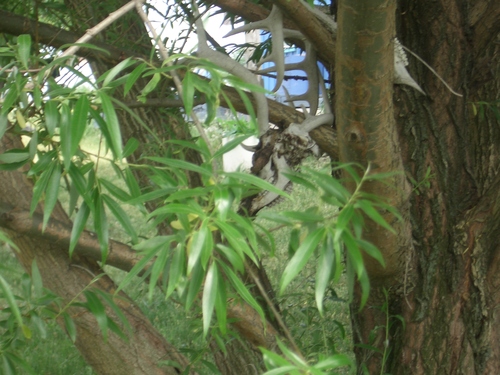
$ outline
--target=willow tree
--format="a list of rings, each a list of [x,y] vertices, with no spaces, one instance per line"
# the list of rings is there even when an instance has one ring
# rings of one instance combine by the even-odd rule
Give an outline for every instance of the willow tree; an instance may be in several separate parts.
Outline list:
[[[202,92],[211,112],[219,103],[241,112],[252,111],[242,90],[253,90],[253,106],[261,143],[255,155],[252,172],[283,190],[291,180],[307,185],[303,176],[313,179],[343,210],[338,223],[327,229],[317,222],[297,249],[281,281],[282,290],[319,242],[320,260],[327,264],[327,282],[340,259],[332,257],[333,241],[344,241],[351,278],[360,282],[353,286],[352,327],[358,370],[398,374],[493,373],[500,367],[498,347],[498,258],[497,223],[500,120],[498,114],[500,6],[496,0],[395,2],[391,0],[347,0],[315,8],[299,0],[261,2],[216,0],[213,5],[250,23],[233,32],[264,29],[271,33],[272,47],[266,58],[274,63],[278,84],[287,79],[281,47],[285,41],[303,48],[308,62],[298,68],[307,72],[310,90],[300,99],[309,102],[309,115],[265,98],[253,73],[233,61],[211,37],[198,16],[208,4],[177,3],[168,10],[185,18],[197,31],[199,42],[196,63],[172,59],[157,38],[158,53],[150,59],[151,39],[144,25],[144,15],[131,4],[128,13],[104,30],[92,42],[102,49],[80,49],[77,53],[90,60],[96,76],[109,72],[100,80],[106,90],[91,104],[105,111],[105,119],[83,99],[78,99],[72,112],[43,98],[27,107],[22,104],[23,78],[6,80],[1,124],[8,129],[2,139],[6,171],[2,173],[2,225],[20,249],[18,257],[28,271],[36,258],[44,284],[68,302],[101,273],[98,262],[110,248],[106,263],[130,272],[141,258],[125,245],[107,241],[103,207],[116,208],[98,189],[89,189],[95,181],[73,165],[77,145],[65,145],[61,124],[61,140],[50,144],[61,156],[52,155],[52,181],[62,172],[70,176],[83,199],[74,227],[80,228],[87,211],[93,212],[98,238],[75,229],[82,237],[76,243],[67,214],[56,204],[50,188],[35,188],[15,166],[31,162],[30,156],[13,133],[29,114],[26,108],[35,108],[45,116],[56,108],[60,121],[83,108],[102,126],[115,157],[122,156],[118,133],[130,147],[129,163],[149,165],[124,174],[131,193],[120,198],[141,201],[140,185],[145,192],[164,175],[142,173],[160,163],[189,168],[183,181],[193,192],[208,191],[218,204],[237,191],[235,181],[215,192],[206,176],[211,160],[210,151],[193,144],[187,151],[164,146],[170,144],[187,145],[190,137],[184,118],[162,108],[183,97],[186,114],[190,114],[195,93]],[[217,244],[214,258],[227,256],[229,250],[247,249],[244,268],[231,255],[223,266],[198,265],[198,258],[189,261],[186,269],[204,276],[203,311],[222,317],[225,303],[210,301],[210,288],[221,269],[237,291],[243,284],[231,277],[238,274],[244,283],[256,286],[243,298],[247,304],[227,304],[227,315],[233,318],[241,340],[228,342],[225,355],[213,341],[214,359],[221,373],[256,373],[263,369],[259,353],[248,348],[263,347],[276,352],[275,337],[282,336],[299,357],[287,356],[300,369],[300,351],[279,316],[279,308],[263,268],[253,261],[252,232],[247,232],[248,221],[232,216],[237,232],[220,223],[230,215],[219,205],[212,222],[196,219],[196,233],[184,238],[188,248],[202,251],[209,238]],[[131,325],[134,339],[125,342],[113,335],[103,343],[91,311],[76,314],[76,346],[99,373],[177,373],[190,362],[160,336],[124,295],[119,304]],[[68,0],[63,7],[28,6],[20,2],[2,6],[0,31],[12,35],[29,34],[36,44],[57,47],[73,42],[125,3],[117,1],[85,5]],[[345,190],[333,179],[313,173],[299,176],[285,173],[298,166],[313,147],[310,138],[336,162],[357,164],[344,168],[341,177]],[[241,198],[240,215],[251,217],[279,196],[279,190],[251,178],[244,179],[271,191]],[[176,226],[190,227],[188,218],[172,217],[174,209],[155,201],[147,206],[155,214],[167,248],[172,248],[175,231],[164,224],[178,218]],[[31,73],[25,36],[18,43],[19,70]],[[327,92],[316,70],[316,60],[327,68],[331,85]],[[40,198],[45,189],[45,205],[29,216],[31,197]],[[94,286],[110,293],[115,288],[111,280],[101,276]],[[195,74],[198,63],[211,72],[212,86]],[[217,66],[238,78],[214,82]],[[322,92],[325,113],[316,113],[318,92]],[[160,360],[176,361],[176,366],[158,368]],[[148,67],[136,68],[131,58],[149,62]],[[189,164],[173,163],[180,151]],[[116,104],[129,94],[128,110]],[[172,79],[149,79],[167,71]],[[249,245],[236,239],[235,233],[249,237]],[[192,305],[197,291],[192,292],[183,297]],[[216,225],[221,235],[209,231],[207,222]],[[44,24],[41,20],[58,20],[57,27]],[[364,264],[358,260],[359,248],[365,250]],[[53,135],[48,124],[38,130]],[[68,258],[68,244],[76,253]],[[51,222],[41,216],[52,212]],[[317,284],[325,277],[318,271]],[[351,198],[342,205],[348,191]],[[228,263],[238,271],[227,270]]]

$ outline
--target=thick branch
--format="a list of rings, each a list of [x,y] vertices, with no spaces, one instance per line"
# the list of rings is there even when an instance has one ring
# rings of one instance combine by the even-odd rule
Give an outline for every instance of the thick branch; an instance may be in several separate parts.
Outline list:
[[[392,206],[398,209],[405,220],[397,223],[389,213],[383,213],[386,220],[393,225],[397,235],[389,233],[372,221],[367,221],[364,237],[382,251],[386,264],[385,269],[370,257],[365,262],[370,277],[386,287],[394,287],[403,283],[406,266],[412,246],[409,222],[409,204],[408,199],[410,188],[405,178],[393,110],[393,87],[394,47],[392,43],[395,32],[395,0],[382,0],[372,1],[346,0],[339,3],[338,13],[339,19],[338,49],[336,65],[336,100],[337,127],[342,137],[339,141],[340,162],[355,162],[365,166],[369,164],[375,173],[394,173],[394,177],[387,179],[388,185],[377,181],[366,185],[364,190],[384,199]]]
[[[325,19],[329,16],[320,17],[316,14],[311,7],[304,2],[299,0],[272,0],[285,14],[291,20],[297,25],[298,30],[302,32],[314,46],[320,60],[332,64],[335,60],[335,34],[336,32],[332,26],[333,22],[326,22]]]
[[[55,219],[51,219],[43,232],[42,231],[43,216],[37,213],[30,215],[29,211],[16,209],[6,209],[4,205],[0,217],[0,226],[14,231],[17,233],[45,239],[57,244],[65,249],[69,248],[71,233],[71,227],[64,223]],[[139,261],[141,257],[127,245],[116,241],[111,240],[109,244],[109,254],[107,260],[107,264],[125,271],[129,271]],[[95,233],[88,231],[83,231],[75,248],[75,253],[82,256],[88,257],[96,261],[101,260],[101,252],[99,242]]]

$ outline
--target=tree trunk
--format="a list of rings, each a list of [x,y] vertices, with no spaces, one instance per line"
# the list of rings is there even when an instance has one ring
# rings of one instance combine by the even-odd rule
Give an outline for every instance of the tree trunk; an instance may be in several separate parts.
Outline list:
[[[381,307],[385,298],[379,298],[377,303],[354,315],[354,333],[366,322],[384,326],[388,317],[391,326],[389,337],[383,337],[390,351],[385,371],[395,374],[496,374],[500,366],[500,325],[499,302],[500,268],[499,222],[500,178],[499,174],[500,120],[491,110],[485,110],[484,117],[474,114],[472,103],[480,101],[491,102],[499,99],[500,75],[500,4],[496,1],[437,1],[423,0],[418,2],[402,2],[396,18],[400,21],[398,36],[402,43],[426,61],[462,98],[450,92],[429,69],[410,55],[410,72],[428,95],[424,96],[402,85],[395,91],[396,118],[405,172],[414,185],[411,197],[411,219],[415,266],[407,272],[415,274],[415,282],[405,286],[407,293],[403,298],[389,291],[389,311],[385,313],[372,307]],[[382,363],[380,354],[360,350],[358,359],[366,362],[371,371],[373,362]],[[404,328],[395,314],[405,319]],[[431,173],[430,178],[426,177],[428,167]],[[354,334],[359,343],[361,337]]]

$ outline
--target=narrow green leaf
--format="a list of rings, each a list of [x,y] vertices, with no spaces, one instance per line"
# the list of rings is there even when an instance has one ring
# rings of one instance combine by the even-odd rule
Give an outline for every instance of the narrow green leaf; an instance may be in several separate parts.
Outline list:
[[[225,144],[218,150],[214,153],[213,158],[217,158],[234,149],[248,138],[251,136],[249,135],[242,135],[236,137]]]
[[[251,101],[245,91],[244,91],[237,87],[235,87],[235,88],[243,102],[247,113],[250,118],[250,122],[251,122],[253,128],[256,128],[256,116],[254,108]],[[252,91],[255,92],[257,91]]]
[[[94,228],[96,232],[99,241],[103,265],[105,263],[108,255],[109,247],[109,233],[107,216],[105,210],[104,203],[101,194],[98,193],[97,188],[94,195],[95,208],[94,211]]]
[[[89,208],[93,210],[94,204],[92,198],[90,194],[91,190],[89,188],[83,172],[81,168],[78,168],[75,164],[71,163],[70,167],[68,172],[75,187],[78,192],[82,197],[87,204]]]
[[[121,72],[126,69],[131,65],[135,64],[135,61],[131,60],[131,58],[129,57],[119,63],[107,72],[101,77],[99,78],[98,83],[104,76],[104,80],[101,86],[105,87]]]
[[[136,198],[127,200],[124,200],[124,202],[132,205],[141,204],[145,202],[158,199],[167,197],[168,196],[172,193],[178,191],[178,188],[174,187],[171,187],[167,188],[156,190],[143,194]],[[114,193],[113,195],[118,198]]]
[[[172,294],[176,287],[181,277],[185,275],[186,264],[185,263],[185,250],[183,244],[179,243],[176,248],[173,252],[173,256],[172,261],[169,272],[169,276],[168,285],[166,293],[166,299]]]
[[[11,164],[27,161],[29,158],[29,152],[24,150],[19,150],[15,149],[17,150],[11,150],[7,151],[2,154],[0,154],[0,163]]]
[[[223,282],[218,282],[218,289],[216,293],[215,307],[219,328],[222,334],[226,336],[227,328],[227,307],[226,284]],[[217,268],[216,272],[218,273],[217,278],[222,281],[219,269]]]
[[[45,229],[51,214],[58,200],[59,188],[61,177],[61,165],[56,163],[48,182],[47,187],[45,194],[44,211],[43,218],[42,233]]]
[[[81,205],[75,218],[73,225],[70,240],[69,255],[71,259],[73,252],[80,237],[80,236],[84,229],[88,219],[90,212],[89,206],[84,200]]]
[[[295,184],[303,186],[308,189],[311,190],[316,191],[319,189],[314,184],[309,181],[310,176],[302,172],[290,172],[286,173],[285,171],[284,176],[286,177]]]
[[[214,200],[216,211],[217,209],[218,216],[221,221],[225,221],[227,217],[229,210],[231,209],[234,198],[232,193],[224,186],[217,185],[214,191]]]
[[[277,188],[273,185],[262,179],[256,176],[250,174],[239,172],[225,172],[221,174],[231,178],[234,178],[255,186],[261,189],[270,191],[287,198],[290,198],[289,194],[288,194],[282,190]]]
[[[264,356],[264,360],[268,366],[272,367],[276,367],[278,366],[282,368],[285,366],[291,366],[289,362],[278,354],[267,350],[268,349],[260,348]],[[290,371],[296,369],[295,365],[294,366],[287,369]],[[270,373],[268,372],[267,372],[263,375],[267,375]]]
[[[12,107],[17,100],[18,100],[19,94],[19,93],[15,84],[13,84],[8,87],[8,90],[3,99],[3,101],[2,106],[0,112],[3,115],[9,113],[12,109]]]
[[[136,198],[140,196],[141,195],[141,191],[139,186],[130,168],[126,168],[125,171],[125,181],[130,192],[132,198]]]
[[[322,222],[325,220],[324,216],[319,213],[316,207],[310,208],[304,211],[282,211],[280,214],[291,219],[305,223],[309,223]]]
[[[124,86],[124,97],[127,96],[127,95],[133,86],[147,67],[147,63],[142,63],[139,65],[130,73]]]
[[[29,160],[33,160],[37,154],[38,144],[38,131],[34,131],[31,136],[31,139],[29,143]]]
[[[346,366],[350,366],[352,369],[354,366],[354,364],[351,358],[343,354],[336,354],[332,356],[320,361],[315,365],[313,367],[316,369],[322,370],[329,369],[334,369],[340,367]]]
[[[212,262],[208,269],[205,279],[202,301],[203,325],[203,335],[205,339],[207,335],[210,325],[215,303],[218,290],[218,270],[216,262]]]
[[[290,226],[294,224],[294,221],[288,218],[283,216],[279,213],[266,210],[261,210],[257,215],[259,218],[267,220],[276,222],[281,224],[290,225]]]
[[[8,120],[7,118],[7,114],[2,113],[1,115],[0,113],[0,140],[1,140],[7,129]]]
[[[128,214],[122,209],[120,205],[107,195],[103,193],[102,197],[106,205],[110,210],[119,223],[121,224],[125,231],[131,238],[133,244],[138,243],[138,238],[137,234]]]
[[[19,58],[25,69],[29,69],[29,60],[31,52],[31,36],[28,34],[23,34],[18,36],[17,40],[18,52]]]
[[[359,276],[363,273],[365,269],[364,267],[364,263],[362,255],[360,251],[357,243],[352,235],[349,231],[343,231],[341,238],[345,245],[346,251],[349,258],[356,274]]]
[[[144,100],[145,102],[145,97],[155,89],[159,82],[161,78],[161,74],[157,73],[155,73],[148,83],[146,85],[141,91],[141,96],[140,94],[139,100]]]
[[[20,328],[22,328],[24,325],[22,318],[21,313],[18,306],[16,302],[10,286],[0,274],[0,289],[9,307]],[[23,329],[26,339],[28,337]]]
[[[385,267],[385,261],[382,254],[378,248],[376,246],[369,242],[361,239],[356,239],[360,248],[364,251],[369,255],[374,258],[384,267]]]
[[[205,197],[209,194],[213,187],[209,186],[210,187],[200,187],[185,189],[178,190],[166,197],[165,202],[182,201],[186,199],[191,199],[197,197]]]
[[[287,286],[293,279],[303,268],[307,262],[314,252],[318,244],[323,238],[325,234],[325,228],[322,227],[315,230],[309,234],[299,247],[294,255],[286,267],[283,273],[280,283],[280,294],[282,294]]]
[[[232,270],[223,263],[219,262],[219,264],[224,270],[225,275],[227,276],[231,283],[234,288],[240,297],[242,297],[251,307],[255,309],[263,321],[265,321],[265,316],[263,311],[261,307],[254,298],[247,288],[243,283]]]
[[[355,213],[354,207],[350,204],[342,208],[337,218],[336,226],[339,230],[343,230],[347,228],[351,222],[352,217]]]
[[[94,292],[99,295],[102,300],[107,303],[107,304],[114,312],[122,324],[127,330],[131,330],[131,328],[130,324],[122,310],[114,301],[113,296],[103,290],[95,289]],[[123,298],[118,296],[118,299]]]
[[[104,341],[107,341],[108,322],[108,318],[105,311],[105,307],[97,296],[93,292],[89,290],[85,290],[84,293],[87,300],[87,306],[88,308],[94,316],[102,333]]]
[[[318,259],[316,276],[315,285],[315,297],[319,312],[323,316],[323,298],[330,279],[331,272],[334,265],[334,254],[333,241],[332,237],[328,234],[326,239],[323,243],[321,250],[320,256]]]
[[[128,339],[128,338],[116,323],[109,317],[107,317],[107,321],[108,329],[119,337],[126,342]]]
[[[58,125],[59,127],[59,117],[60,115],[58,110],[58,106],[56,102],[52,100],[48,100],[50,101],[45,102],[44,110],[45,116],[45,125],[49,134],[51,137],[55,134],[55,130]]]
[[[364,307],[368,299],[370,290],[370,282],[367,274],[365,270],[364,270],[362,274],[358,275],[358,279],[361,286],[361,292],[362,290],[360,305],[360,309],[361,311]]]
[[[208,227],[209,225],[209,220],[205,219],[202,224],[198,233],[200,233],[200,238],[204,236],[204,240],[201,246],[201,253],[199,257],[201,262],[202,268],[205,269],[208,262],[212,254],[214,243],[212,233]],[[188,264],[188,271],[189,269],[189,262]],[[188,273],[189,275],[189,270]]]
[[[75,154],[81,140],[85,132],[87,126],[90,103],[86,95],[82,95],[77,101],[74,108],[73,115],[71,119],[71,148],[70,153],[71,157]]]
[[[202,167],[183,160],[169,158],[155,157],[147,157],[145,158],[168,166],[175,169],[188,170],[196,172],[206,176],[211,177],[213,172]]]
[[[344,205],[346,204],[349,199],[351,195],[341,183],[330,175],[326,173],[312,170],[307,171],[311,174],[311,178],[319,185],[321,189],[323,189],[326,195],[331,195]]]
[[[299,374],[295,365],[285,365],[266,372],[262,375],[280,375],[284,374],[291,375]]]
[[[61,152],[63,157],[64,165],[65,169],[68,170],[70,166],[72,157],[71,148],[72,143],[71,138],[71,111],[68,105],[62,102],[61,109],[61,113],[59,125],[60,127],[60,142]]]
[[[139,251],[143,252],[147,252],[151,250],[151,249],[155,249],[160,247],[164,247],[168,246],[171,242],[177,239],[177,236],[173,235],[166,235],[168,236],[161,235],[157,235],[141,242],[133,246],[133,249]]]
[[[256,264],[258,264],[257,258],[247,243],[244,237],[234,226],[229,223],[220,221],[221,220],[215,220],[215,225],[220,228],[224,236],[228,241],[232,248],[238,251],[242,251]]]
[[[26,361],[25,358],[22,358],[17,355],[13,353],[8,351],[4,351],[4,356],[8,357],[9,361],[19,368],[20,368],[24,371],[23,374],[34,375],[38,375]],[[8,374],[3,374],[6,375]]]
[[[126,158],[136,151],[139,146],[139,142],[136,138],[132,137],[127,141],[127,143],[124,148],[123,153],[123,157]]]
[[[41,275],[35,259],[34,259],[32,263],[31,271],[31,278],[34,289],[34,293],[36,297],[41,297],[43,292],[43,283]]]
[[[195,266],[191,274],[191,277],[189,281],[188,291],[187,293],[185,305],[186,311],[190,309],[194,301],[197,297],[199,293],[205,274],[201,266],[201,263],[198,262]]]
[[[131,200],[131,196],[125,191],[117,186],[113,183],[103,178],[98,178],[98,182],[104,186],[112,196],[118,199],[123,202],[127,202]]]
[[[99,93],[99,97],[101,100],[102,108],[104,113],[105,119],[104,123],[106,128],[109,135],[109,146],[112,151],[115,158],[119,160],[122,158],[122,139],[121,135],[120,126],[116,113],[111,100],[109,96],[105,92],[101,91]]]
[[[115,295],[121,290],[127,286],[136,276],[140,274],[143,270],[162,248],[162,246],[158,246],[150,249],[144,255],[138,263],[130,270],[122,281],[119,285],[115,293]]]
[[[355,205],[363,210],[363,212],[369,216],[374,222],[383,227],[389,231],[394,234],[396,234],[396,232],[387,222],[374,207],[369,201],[361,199],[357,201]]]
[[[9,359],[7,355],[7,352],[6,352],[1,355],[2,359],[2,365],[3,375],[13,375],[17,374],[14,366]]]
[[[170,252],[170,249],[167,247],[163,247],[159,253],[159,254],[154,262],[151,273],[149,282],[148,293],[148,298],[150,302],[153,296],[154,290],[157,285],[159,278],[164,271]]]
[[[30,214],[32,215],[36,209],[41,198],[46,189],[53,171],[56,168],[57,162],[51,162],[45,171],[41,174],[39,179],[37,180],[33,189],[32,200],[30,207]]]
[[[183,93],[182,91],[183,102],[186,114],[190,115],[193,108],[194,97],[194,93],[195,89],[193,82],[193,73],[188,70],[186,73],[182,82],[182,87]]]
[[[63,313],[64,322],[66,330],[67,333],[73,343],[76,341],[76,334],[77,336],[76,326],[73,320],[70,315],[66,312]]]
[[[192,214],[200,216],[204,216],[205,215],[203,211],[199,205],[194,206],[194,205],[183,204],[173,203],[168,204],[159,208],[152,212],[149,216],[150,217],[156,216],[162,214]]]
[[[224,255],[234,269],[239,272],[243,274],[244,272],[244,256],[242,252],[229,247],[222,244],[217,244],[216,247],[218,249],[220,253]]]
[[[284,356],[291,360],[294,364],[303,368],[307,366],[307,364],[304,359],[303,359],[298,355],[289,349],[282,341],[278,339],[277,342],[278,346],[283,354],[284,354]]]
[[[35,86],[33,90],[33,99],[35,106],[35,107],[38,111],[41,107],[42,105],[42,93],[39,87],[37,86]]]
[[[189,148],[194,150],[198,152],[203,156],[208,159],[210,157],[210,153],[209,152],[208,153],[206,148],[201,147],[195,143],[191,141],[179,140],[171,139],[173,140],[168,140],[164,142],[166,143],[173,144],[181,146],[183,148]]]

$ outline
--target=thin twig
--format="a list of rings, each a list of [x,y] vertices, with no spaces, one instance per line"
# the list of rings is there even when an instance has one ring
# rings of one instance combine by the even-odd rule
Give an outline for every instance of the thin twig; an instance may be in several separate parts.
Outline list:
[[[169,54],[166,47],[161,40],[160,36],[157,34],[156,30],[142,8],[142,0],[136,0],[136,9],[139,15],[148,28],[152,35],[158,47],[161,58],[166,62],[167,66],[172,67],[173,63],[167,59],[169,59]],[[192,119],[196,128],[200,134],[202,138],[206,143],[211,155],[213,155],[213,150],[209,139],[200,121],[192,109],[190,114],[189,112],[188,114]],[[183,92],[182,84],[178,74],[175,70],[171,71],[172,78],[177,89],[179,93],[179,97],[183,98],[182,92]],[[214,170],[216,169],[216,165],[214,165]]]
[[[301,352],[296,343],[288,328],[285,324],[280,313],[276,309],[273,302],[270,299],[268,295],[257,276],[253,272],[249,266],[245,266],[246,270],[250,275],[252,279],[258,288],[261,294],[265,300],[267,304],[273,313],[276,320],[283,331],[288,341],[289,341],[295,352],[298,355],[303,359],[305,359]]]

